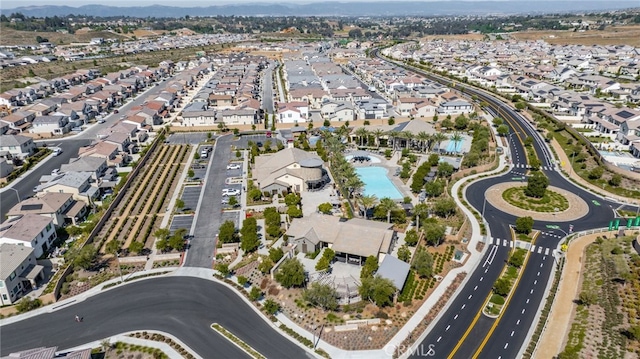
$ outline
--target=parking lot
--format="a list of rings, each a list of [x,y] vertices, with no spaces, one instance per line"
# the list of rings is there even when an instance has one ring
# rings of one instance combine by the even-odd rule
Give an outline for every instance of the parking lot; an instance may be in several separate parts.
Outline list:
[[[187,230],[187,232],[189,232],[191,228],[194,219],[194,215],[190,214],[186,215],[175,215],[172,220],[172,222],[170,226],[170,230],[172,233],[178,229],[183,228]]]
[[[165,143],[172,144],[187,144],[196,145],[203,142],[207,142],[207,133],[172,133],[166,138]]]
[[[249,148],[248,142],[251,141],[255,143],[260,142],[264,143],[267,139],[266,134],[257,134],[255,135],[244,135],[242,136],[238,139],[232,142],[232,144],[239,148]],[[271,139],[273,144],[275,145],[274,139]]]
[[[181,198],[184,202],[184,210],[195,210],[197,206],[201,191],[202,187],[200,186],[185,186],[184,190],[182,194]]]

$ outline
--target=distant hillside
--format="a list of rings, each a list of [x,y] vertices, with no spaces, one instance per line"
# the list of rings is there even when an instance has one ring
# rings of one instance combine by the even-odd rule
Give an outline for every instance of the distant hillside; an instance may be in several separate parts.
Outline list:
[[[328,2],[304,4],[287,4],[283,3],[261,4],[216,5],[205,7],[176,7],[156,5],[141,7],[119,7],[99,5],[86,5],[78,7],[46,5],[42,6],[29,6],[2,10],[6,14],[16,12],[35,17],[75,15],[101,16],[160,17],[207,16],[229,16],[233,15],[256,16],[403,16],[407,15],[422,16],[457,15],[522,14],[562,13],[584,11],[599,11],[639,7],[638,1],[591,1],[467,1],[375,2]]]

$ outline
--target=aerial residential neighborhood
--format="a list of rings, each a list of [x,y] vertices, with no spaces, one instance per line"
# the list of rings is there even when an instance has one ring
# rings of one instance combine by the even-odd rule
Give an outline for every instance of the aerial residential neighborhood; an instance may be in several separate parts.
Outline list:
[[[504,2],[499,16],[490,2],[418,2],[345,2],[339,11],[327,4],[186,5],[133,5],[117,1],[98,10],[84,1],[67,8],[49,4],[31,7],[8,0],[0,20],[0,356],[10,358],[246,358],[421,358],[636,358],[640,353],[640,235],[640,10],[632,2],[544,3]]]

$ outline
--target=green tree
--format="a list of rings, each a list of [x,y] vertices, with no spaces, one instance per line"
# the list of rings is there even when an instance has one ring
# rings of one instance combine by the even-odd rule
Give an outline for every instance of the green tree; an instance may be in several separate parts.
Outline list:
[[[398,254],[397,252],[398,259],[408,263],[410,261],[411,257],[411,253],[409,249],[406,245],[402,245],[398,250]]]
[[[492,121],[493,125],[497,127],[498,126],[502,125],[504,123],[503,119],[499,117],[494,117]]]
[[[526,252],[522,250],[516,250],[509,258],[508,264],[512,266],[519,268],[524,264],[524,261]]]
[[[446,162],[440,162],[437,167],[437,175],[442,178],[448,178],[452,175],[454,171],[454,166]]]
[[[602,167],[594,167],[588,174],[588,178],[593,180],[600,179],[604,173],[604,171]]]
[[[317,271],[325,271],[329,269],[330,267],[330,263],[328,259],[323,257],[321,258],[320,258],[316,264],[315,269]]]
[[[160,251],[161,253],[165,251],[169,248],[168,241],[165,239],[157,239],[155,243],[156,249]]]
[[[280,312],[280,305],[275,301],[271,299],[267,299],[264,303],[264,308],[267,313],[271,315],[275,315],[279,310]]]
[[[185,203],[182,199],[178,198],[175,202],[175,206],[178,210],[182,210],[184,208],[185,204]]]
[[[263,294],[261,290],[257,287],[253,286],[250,291],[248,296],[251,301],[257,301]]]
[[[69,226],[65,227],[65,230],[69,236],[73,237],[81,235],[83,233],[83,229],[81,227],[77,226]]]
[[[296,258],[291,258],[286,260],[281,264],[275,275],[276,282],[277,281],[286,288],[296,287],[300,287],[304,284],[305,278],[304,268],[300,261]]]
[[[261,189],[253,188],[255,189],[251,189],[247,194],[248,197],[253,201],[259,201],[262,197],[262,192],[259,190]]]
[[[425,226],[425,239],[427,243],[431,245],[436,246],[440,244],[444,238],[446,230],[445,226],[437,223],[436,223]]]
[[[269,258],[273,263],[277,263],[284,255],[284,253],[281,247],[271,247],[269,250]]]
[[[187,175],[189,178],[193,178],[195,174],[196,173],[192,170],[194,169],[189,169]]]
[[[234,207],[239,204],[236,196],[230,196],[228,202],[229,206]]]
[[[179,228],[181,229],[176,230],[174,234],[169,238],[168,243],[170,247],[178,251],[183,251],[185,247],[186,243],[185,242],[184,236],[186,233],[186,229],[182,228]]]
[[[405,243],[409,246],[416,246],[419,240],[419,236],[416,230],[415,229],[411,229],[406,232],[405,237]]]
[[[620,186],[620,185],[622,181],[622,176],[619,174],[614,174],[609,180],[609,184],[612,186],[616,187]]]
[[[128,250],[131,252],[135,254],[139,254],[144,248],[144,243],[136,241],[132,241],[128,248]]]
[[[81,249],[77,249],[74,251],[72,251],[76,253],[75,257],[72,253],[72,262],[73,266],[77,268],[81,268],[86,270],[91,269],[94,265],[97,257],[98,251],[94,246],[90,244],[91,245],[87,245]]]
[[[368,278],[372,277],[379,267],[378,259],[374,256],[370,256],[366,258],[365,263],[362,268],[361,271],[360,277],[361,279]]]
[[[16,310],[20,313],[24,313],[38,308],[42,306],[42,301],[38,298],[32,298],[28,296],[25,296],[25,297],[18,301],[17,305],[16,306]]]
[[[108,242],[105,247],[106,252],[110,254],[114,255],[119,252],[120,246],[121,246],[121,242],[115,239]]]
[[[218,239],[223,243],[228,243],[237,242],[237,237],[235,225],[233,221],[227,220],[220,226],[218,235]]]
[[[237,279],[238,284],[244,287],[248,282],[249,281],[247,277],[243,276],[238,276]]]
[[[596,292],[587,290],[583,290],[579,295],[579,299],[580,303],[581,304],[585,306],[589,306],[597,303],[598,299]]]
[[[154,232],[154,235],[157,239],[162,240],[167,238],[170,234],[171,233],[169,229],[165,228],[160,228]]]
[[[524,190],[525,195],[531,197],[538,198],[542,198],[546,194],[546,190],[549,184],[548,178],[543,174],[539,172],[534,172],[529,177],[527,181],[527,186]]]
[[[224,277],[228,277],[231,272],[231,271],[228,264],[226,263],[219,263],[215,265],[215,269],[220,272],[220,274]]]
[[[363,278],[359,289],[359,293],[364,300],[368,300],[380,307],[384,307],[393,304],[393,297],[396,291],[396,289],[391,280],[378,276],[373,277],[367,277]]]
[[[285,196],[285,204],[288,206],[296,205],[296,206],[300,204],[301,200],[301,198],[298,194],[294,193],[290,193]]]
[[[532,229],[534,224],[534,220],[531,216],[527,216],[525,217],[521,217],[517,218],[515,222],[515,226],[514,230],[518,233],[526,234],[530,233]]]
[[[375,207],[377,202],[378,202],[378,198],[374,195],[364,195],[359,197],[358,197],[357,201],[359,204],[363,209],[365,215],[365,219],[367,219],[368,212],[371,208]]]
[[[243,225],[241,231],[241,239],[240,248],[247,253],[251,253],[257,249],[260,243],[257,233],[257,221],[254,217],[250,217],[243,220]]]
[[[503,124],[502,124],[497,127],[497,130],[496,130],[499,136],[505,136],[509,134],[509,128],[507,125]]]
[[[443,194],[444,192],[445,184],[443,181],[437,180],[433,180],[435,181],[430,181],[425,184],[424,186],[425,192],[428,197],[437,197]]]
[[[263,260],[258,266],[258,271],[259,269],[261,273],[265,274],[270,272],[274,265],[274,262],[267,258],[268,259],[263,259]]]
[[[445,218],[456,213],[456,205],[455,201],[451,198],[443,198],[438,200],[434,203],[433,208],[435,214],[440,217]]]
[[[506,278],[499,278],[494,284],[494,285],[493,289],[495,293],[501,296],[507,296],[511,288],[511,284],[509,280]]]
[[[308,288],[303,291],[302,295],[302,299],[314,306],[320,307],[325,310],[333,310],[337,309],[338,305],[338,294],[336,290],[330,285],[317,282],[313,282]]]
[[[322,204],[318,205],[318,210],[320,213],[327,214],[331,214],[333,207],[330,203],[326,202],[324,203],[320,203]]]
[[[462,130],[466,129],[469,123],[469,119],[468,119],[463,115],[458,115],[460,116],[456,117],[454,124],[454,128],[457,130]]]
[[[519,111],[523,110],[526,106],[526,104],[524,102],[520,101],[515,104],[516,109]]]
[[[287,212],[288,216],[292,218],[301,218],[303,217],[303,213],[302,210],[295,205],[290,205],[289,207],[288,205]]]
[[[412,262],[411,266],[416,272],[419,276],[423,278],[427,278],[432,276],[433,268],[433,257],[428,251],[424,250],[418,250],[415,255]]]

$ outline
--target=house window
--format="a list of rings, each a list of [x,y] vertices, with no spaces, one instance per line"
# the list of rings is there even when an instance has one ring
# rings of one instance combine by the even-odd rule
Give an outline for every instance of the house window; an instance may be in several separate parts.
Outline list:
[[[9,277],[9,279],[10,281],[14,279],[16,276],[16,275],[15,271],[11,273]]]

